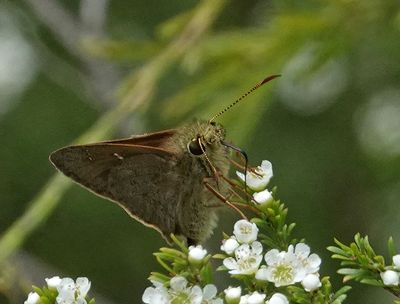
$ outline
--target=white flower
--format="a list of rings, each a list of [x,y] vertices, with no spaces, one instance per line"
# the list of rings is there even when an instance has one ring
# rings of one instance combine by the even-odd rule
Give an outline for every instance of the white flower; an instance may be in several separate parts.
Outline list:
[[[58,295],[56,299],[57,304],[75,304],[73,303],[85,304],[87,303],[85,299],[86,296],[91,284],[87,277],[80,277],[76,279],[76,283],[70,278],[63,278],[57,287]]]
[[[217,288],[212,284],[208,284],[204,287],[203,292],[203,300],[202,304],[223,304],[223,300],[219,298],[216,297],[217,293]]]
[[[260,264],[262,260],[262,246],[260,242],[255,241],[251,245],[247,244],[243,244],[235,250],[235,258],[231,257],[224,259],[223,265],[230,270],[229,273],[232,274],[253,274],[257,271]]]
[[[289,304],[289,302],[286,296],[280,293],[275,293],[270,299],[270,300],[265,303],[269,304]]]
[[[308,293],[317,289],[322,285],[320,281],[319,276],[316,274],[308,274],[302,281],[301,283],[304,288]]]
[[[268,281],[268,274],[267,267],[264,265],[262,265],[257,271],[255,277],[257,280],[262,281]]]
[[[236,172],[237,176],[243,181],[246,181],[247,186],[254,191],[260,191],[264,190],[267,185],[272,177],[273,176],[272,165],[269,161],[265,160],[261,162],[263,163],[255,169],[255,173],[253,172],[246,172],[246,179],[244,174],[240,172]]]
[[[200,287],[196,285],[192,287],[187,287],[187,281],[184,277],[180,276],[176,276],[170,280],[170,284],[171,288],[170,288],[169,292],[172,297],[172,303],[176,303],[195,304],[201,304],[203,299],[203,292]]]
[[[225,240],[224,239],[222,244],[220,248],[220,249],[225,252],[229,255],[230,255],[239,247],[239,243],[237,242],[236,238],[232,236],[231,238]]]
[[[234,224],[234,230],[233,232],[236,238],[239,243],[250,243],[256,240],[257,238],[258,232],[258,228],[255,224],[243,219],[238,221]]]
[[[49,279],[50,278],[46,278],[45,280],[48,286],[48,288],[52,288],[56,289],[58,287],[62,280],[61,279],[59,276],[53,276],[53,277]]]
[[[38,294],[35,292],[30,292],[28,296],[27,300],[24,301],[24,304],[36,304],[40,298],[39,294]]]
[[[319,267],[321,263],[321,259],[318,255],[314,253],[310,255],[310,247],[307,245],[303,243],[298,243],[293,249],[293,245],[289,245],[288,250],[288,252],[294,253],[297,258],[301,263],[302,264],[305,275],[312,273],[315,273],[319,271]]]
[[[266,296],[267,295],[259,293],[256,291],[251,294],[245,295],[240,298],[240,300],[239,304],[263,304]]]
[[[238,287],[228,287],[228,288],[224,290],[225,295],[225,299],[228,304],[235,304],[239,303],[241,295],[241,288],[240,286]]]
[[[159,282],[153,281],[154,287],[147,287],[142,297],[142,301],[147,304],[167,304],[174,303],[197,304],[223,304],[223,300],[217,297],[217,288],[212,284],[206,285],[203,290],[198,286],[188,286],[188,282],[183,276],[175,276],[170,281],[170,288],[168,289]]]
[[[200,264],[204,258],[207,254],[207,250],[203,249],[204,248],[200,245],[196,245],[198,246],[190,246],[189,248],[188,259],[190,263],[195,264]]]
[[[271,192],[267,189],[264,190],[260,192],[256,192],[253,194],[253,198],[256,203],[262,206],[266,206],[273,201],[273,198]]]
[[[142,301],[147,304],[169,304],[171,299],[171,297],[168,292],[167,288],[161,283],[159,282],[153,281],[153,283],[154,287],[148,287],[144,292],[142,297]]]
[[[400,254],[398,254],[392,257],[394,267],[397,269],[400,269]]]
[[[267,269],[266,274],[267,280],[274,283],[276,287],[285,286],[293,284],[301,281],[305,277],[305,273],[303,269],[302,265],[293,252],[280,252],[276,249],[272,249],[265,254],[265,260],[267,264]]]
[[[389,286],[397,286],[399,283],[399,273],[395,271],[391,270],[387,270],[384,272],[380,273],[380,275],[383,281],[384,285]]]

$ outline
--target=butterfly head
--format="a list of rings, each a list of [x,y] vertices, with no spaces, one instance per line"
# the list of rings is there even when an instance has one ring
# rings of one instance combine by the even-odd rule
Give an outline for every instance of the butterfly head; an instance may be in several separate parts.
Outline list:
[[[190,154],[194,156],[201,156],[205,154],[207,150],[213,150],[217,146],[219,146],[221,142],[225,137],[225,129],[219,124],[215,122],[199,122],[198,126],[197,131],[191,138],[187,144],[187,149]]]

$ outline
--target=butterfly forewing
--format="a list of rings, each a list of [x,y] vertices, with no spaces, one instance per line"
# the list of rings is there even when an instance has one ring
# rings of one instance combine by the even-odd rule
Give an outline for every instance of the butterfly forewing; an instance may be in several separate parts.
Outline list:
[[[168,138],[175,134],[172,130],[151,134],[150,140],[148,135],[113,141],[87,145],[65,147],[52,153],[50,157],[51,162],[62,172],[78,183],[99,195],[114,201],[127,211],[130,215],[139,221],[158,230],[166,238],[176,230],[176,204],[170,202],[177,201],[176,190],[181,183],[179,174],[173,174],[176,169],[176,161],[173,151],[168,151],[167,146]]]

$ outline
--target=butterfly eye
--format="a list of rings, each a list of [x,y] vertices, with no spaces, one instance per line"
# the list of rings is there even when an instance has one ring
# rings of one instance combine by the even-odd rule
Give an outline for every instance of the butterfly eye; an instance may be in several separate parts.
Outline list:
[[[193,140],[189,142],[187,146],[189,153],[190,153],[195,156],[199,156],[203,154],[204,154],[205,148],[203,144],[202,145],[198,139],[193,139]]]

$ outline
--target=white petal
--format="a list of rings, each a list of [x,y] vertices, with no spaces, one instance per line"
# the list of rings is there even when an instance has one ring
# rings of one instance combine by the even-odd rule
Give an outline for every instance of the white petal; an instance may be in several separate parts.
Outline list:
[[[206,300],[212,299],[212,298],[216,296],[217,293],[217,289],[215,285],[211,284],[208,284],[204,287],[203,292],[203,299]]]
[[[302,259],[303,259],[307,258],[310,253],[310,247],[307,245],[303,243],[298,243],[295,247],[295,254]]]
[[[27,300],[24,301],[24,304],[35,304],[39,301],[40,297],[36,292],[30,292],[28,296]]]
[[[308,271],[312,273],[317,272],[321,263],[321,258],[316,254],[312,254],[308,257],[307,261],[308,267]]]
[[[255,270],[254,272],[257,270],[262,261],[262,257],[261,255],[257,255],[256,257],[255,255],[255,259],[254,266]]]
[[[70,278],[63,278],[60,283],[57,287],[58,295],[56,299],[58,304],[59,303],[73,303],[74,300],[75,302],[75,287],[76,289],[75,282]]]
[[[263,160],[261,164],[261,168],[262,168],[264,174],[270,177],[270,178],[273,177],[273,173],[272,164],[271,162],[267,160]]]
[[[268,304],[289,304],[289,302],[286,296],[280,293],[275,293],[273,295],[268,302]]]
[[[267,267],[264,265],[260,267],[256,273],[255,278],[260,281],[268,281],[268,274]]]
[[[398,254],[392,257],[393,263],[395,267],[395,268],[400,269],[400,254]]]
[[[202,290],[199,286],[196,285],[192,287],[191,292],[189,296],[190,300],[190,304],[201,304],[201,303],[203,299],[203,295]]]
[[[310,292],[319,288],[320,286],[321,288],[321,283],[317,274],[308,274],[302,281],[301,283],[304,288],[307,292]]]
[[[144,292],[142,297],[142,301],[145,303],[150,304],[151,302],[151,300],[153,296],[156,292],[156,289],[152,287],[147,287]]]
[[[180,276],[174,276],[170,281],[171,290],[172,289],[175,291],[184,291],[187,285],[187,281],[184,277]]]
[[[85,298],[81,297],[78,297],[75,303],[74,301],[74,304],[76,303],[77,304],[87,304],[87,300],[86,302]]]
[[[231,270],[237,268],[237,263],[235,259],[231,257],[227,258],[226,257],[223,261],[223,265],[227,268]]]
[[[263,248],[261,243],[257,241],[254,241],[251,245],[252,250],[251,251],[252,254],[259,255],[262,253]]]
[[[87,277],[78,277],[76,280],[76,288],[79,289],[79,292],[82,297],[85,297],[91,286],[91,282],[89,281]]]
[[[382,277],[383,283],[387,286],[395,286],[399,285],[399,273],[395,271],[391,270],[387,270],[379,275]]]
[[[237,260],[242,259],[248,257],[251,253],[250,247],[249,244],[244,244],[240,246],[235,250],[235,256]]]
[[[243,295],[245,296],[241,296],[239,304],[248,304],[248,301],[247,301],[249,297],[249,295]]]
[[[276,249],[271,249],[273,250],[269,250],[265,255],[265,260],[268,265],[272,265],[276,263],[280,260],[279,253],[280,252]]]
[[[236,175],[243,181],[245,181],[245,175],[242,173],[238,171],[236,171]]]

